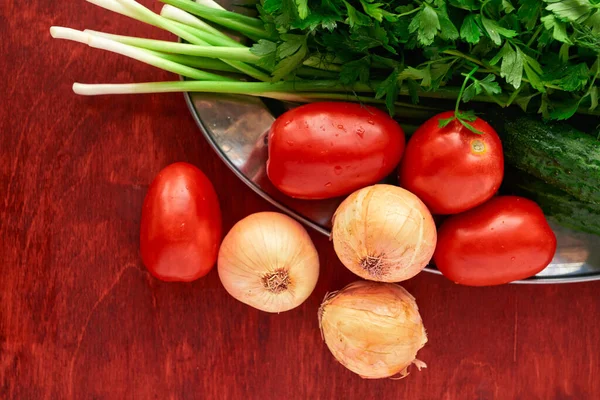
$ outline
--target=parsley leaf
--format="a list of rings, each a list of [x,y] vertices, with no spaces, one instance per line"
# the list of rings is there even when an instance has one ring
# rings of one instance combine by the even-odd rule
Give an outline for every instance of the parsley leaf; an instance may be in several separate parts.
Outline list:
[[[399,69],[395,68],[389,76],[377,87],[376,92],[375,98],[380,99],[386,96],[386,106],[389,112],[393,114],[395,107],[395,102],[397,98],[399,90],[399,84],[398,79],[399,73]]]
[[[265,0],[265,6],[264,4],[265,11],[273,12],[273,9],[280,13],[274,19],[275,23],[280,26],[279,31],[285,33],[294,21],[298,19],[298,11],[296,6],[293,0]]]
[[[570,21],[581,21],[589,16],[594,9],[594,6],[590,0],[544,0],[547,4],[546,9],[562,19]]]
[[[399,80],[411,79],[416,80],[421,80],[421,86],[426,87],[430,86],[432,78],[431,76],[431,72],[429,64],[427,66],[421,69],[417,69],[412,67],[408,67],[403,70],[398,76]]]
[[[420,88],[420,85],[412,79],[408,79],[406,82],[411,100],[412,104],[417,104],[419,101],[419,97],[418,92]]]
[[[495,81],[496,77],[492,74],[488,74],[484,79],[479,81],[480,84],[482,88],[487,94],[491,96],[492,95],[501,93],[501,89],[500,85],[496,82]]]
[[[340,80],[342,84],[348,85],[352,85],[358,80],[363,83],[367,83],[369,79],[370,75],[371,61],[369,55],[364,57],[344,64],[340,73]]]
[[[501,37],[502,36],[506,38],[511,38],[516,36],[518,34],[514,30],[508,29],[501,26],[496,22],[490,19],[481,16],[482,24],[489,36],[495,44],[499,46],[502,42]]]
[[[558,105],[554,105],[552,111],[550,111],[549,116],[551,119],[558,120],[563,120],[571,118],[575,113],[579,107],[582,99],[574,101],[570,101],[566,103],[562,103]]]
[[[298,14],[300,19],[304,19],[309,15],[310,11],[308,5],[308,0],[295,0],[296,8],[297,6]]]
[[[364,12],[379,22],[382,22],[384,18],[389,21],[395,21],[396,18],[395,15],[381,8],[386,5],[383,3],[372,3],[367,0],[360,0],[361,5],[362,4]]]
[[[600,34],[600,10],[597,9],[597,11],[589,16],[585,21],[584,24],[591,28],[592,33],[596,35]]]
[[[527,31],[533,31],[537,24],[538,19],[542,11],[543,3],[539,0],[519,0],[520,7],[517,11],[517,15]]]
[[[347,9],[348,16],[346,21],[351,27],[360,26],[370,26],[372,23],[370,18],[365,14],[358,11],[348,2],[344,0],[344,3]]]
[[[305,36],[299,35],[285,34],[287,35],[282,35],[282,39],[284,39],[284,42],[280,44],[277,48],[277,52],[276,53],[278,58],[285,58],[292,55],[297,52],[300,48],[305,42]]]
[[[302,35],[285,34],[281,36],[284,42],[277,47],[276,53],[280,61],[275,66],[272,75],[274,82],[281,80],[302,64],[308,52],[306,37]]]
[[[257,65],[258,65],[268,70],[271,70],[275,68],[276,62],[277,57],[276,56],[277,44],[271,41],[265,39],[261,39],[250,48],[250,52],[256,55],[261,57]]]
[[[482,34],[478,24],[477,23],[478,15],[470,14],[464,18],[460,31],[460,37],[466,41],[467,43],[474,44],[478,43]]]
[[[552,31],[552,35],[555,40],[565,43],[571,43],[568,36],[566,29],[566,24],[557,19],[556,17],[551,14],[541,18],[541,20],[544,24],[544,28],[549,31]]]
[[[523,61],[523,68],[526,76],[532,86],[537,90],[542,93],[546,91],[545,87],[542,81],[540,76],[543,72],[541,66],[538,61],[521,51],[517,47],[517,51],[521,52],[522,57]]]
[[[424,3],[420,10],[412,20],[409,26],[409,32],[412,33],[417,32],[418,43],[426,46],[432,44],[437,33],[441,27],[438,14],[432,7],[425,3]]]
[[[510,0],[502,0],[502,7],[507,14],[508,14],[514,11],[515,9]]]
[[[527,112],[527,109],[530,102],[537,94],[533,94],[528,96],[520,97],[514,100],[514,103],[518,105],[524,112]]]
[[[586,86],[590,78],[590,71],[585,63],[580,63],[575,65],[563,64],[559,64],[552,69],[546,72],[542,77],[544,82],[560,87],[563,91],[573,92],[584,89]]]
[[[521,85],[523,74],[523,54],[518,47],[514,48],[511,44],[507,42],[500,51],[490,62],[491,65],[495,65],[498,61],[502,60],[501,67],[501,77],[505,78],[507,83],[511,84],[517,90]]]
[[[472,82],[465,90],[462,99],[465,102],[467,102],[477,95],[481,94],[483,92],[490,96],[501,93],[501,88],[497,81],[495,83],[495,76],[489,73],[485,78],[481,80],[471,77]]]
[[[437,13],[440,26],[440,37],[445,40],[453,41],[459,38],[459,33],[457,29],[453,23],[448,15],[446,7],[442,5],[436,12]]]
[[[370,49],[379,47],[381,46],[393,54],[396,54],[396,50],[393,47],[389,46],[389,39],[386,30],[379,25],[376,21],[373,27],[361,27],[360,29],[356,29],[352,32],[350,37],[351,41],[351,45],[357,52],[364,53]]]
[[[481,6],[481,1],[477,0],[450,0],[449,3],[454,7],[463,9],[468,11],[479,10]]]
[[[281,5],[281,1],[279,0],[264,0],[262,7],[266,13],[273,13],[280,10]]]
[[[291,25],[292,28],[313,31],[320,27],[327,30],[331,32],[337,27],[337,23],[344,21],[339,14],[329,13],[325,11],[321,10],[311,10],[310,14],[304,19],[298,20]]]
[[[265,39],[261,39],[250,48],[250,52],[258,56],[263,56],[268,55],[275,52],[277,48],[277,44],[271,41]]]
[[[431,87],[432,89],[436,89],[440,87],[442,81],[443,81],[453,65],[453,63],[438,62],[440,63],[435,63],[430,66],[431,80],[432,78]]]

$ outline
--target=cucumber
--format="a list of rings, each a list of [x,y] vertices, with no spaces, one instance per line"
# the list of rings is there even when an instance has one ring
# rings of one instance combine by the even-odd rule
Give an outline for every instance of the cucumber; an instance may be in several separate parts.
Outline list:
[[[546,183],[539,179],[520,171],[513,171],[508,168],[503,185],[503,192],[525,197],[535,201],[541,208],[548,219],[553,221],[562,226],[578,231],[600,235],[600,205],[581,201],[567,193]]]
[[[536,177],[570,194],[581,201],[600,204],[600,141],[593,137],[565,123],[546,123],[534,117],[523,115],[490,115],[490,122],[502,139],[504,153],[506,164],[511,165]]]

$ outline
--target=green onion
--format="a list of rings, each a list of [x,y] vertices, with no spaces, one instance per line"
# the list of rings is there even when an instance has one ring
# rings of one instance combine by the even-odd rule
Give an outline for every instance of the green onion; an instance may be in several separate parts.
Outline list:
[[[145,50],[148,52],[164,59],[192,67],[223,72],[234,73],[239,73],[239,71],[223,61],[209,58],[175,54],[171,54],[150,50]]]
[[[188,0],[159,0],[165,3],[171,5],[215,23],[224,27],[232,29],[254,39],[275,39],[264,30],[262,21],[254,18],[244,16],[240,14],[223,10],[219,10],[198,4]]]
[[[134,0],[116,0],[121,4],[127,8],[141,19],[145,20],[178,36],[193,44],[200,45],[208,44],[205,41],[190,33],[188,29],[182,29],[180,25],[185,25],[178,22],[169,20],[154,13],[150,10]],[[271,79],[269,75],[255,68],[240,62],[223,60],[224,61],[233,66],[242,72],[256,79],[263,81],[268,81]],[[190,29],[200,31],[194,28],[189,27]]]
[[[257,63],[260,58],[250,52],[250,48],[211,46],[207,45],[203,46],[151,39],[110,34],[89,30],[83,32],[88,32],[96,36],[102,37],[125,44],[151,50],[177,54],[197,56],[212,58],[233,60],[251,63]]]
[[[240,47],[244,47],[243,45],[223,33],[195,16],[184,11],[167,4],[165,4],[162,9],[160,15],[165,18],[182,23],[189,26],[206,32],[216,37],[223,39],[223,43],[227,45]]]
[[[90,85],[77,83],[72,87],[77,94],[87,95],[149,93],[182,92],[205,92],[239,94],[246,94],[258,96],[275,92],[319,92],[323,90],[338,92],[350,91],[359,92],[370,92],[374,91],[367,85],[358,83],[350,87],[344,86],[335,81],[324,80],[311,81],[284,82],[271,83],[265,82],[256,82],[186,81],[156,82],[129,84],[94,84]]]
[[[237,13],[200,4],[190,0],[159,0],[162,2],[173,6],[216,23],[222,26],[244,33],[244,31],[253,32],[254,35],[264,38],[270,38],[264,29],[264,23],[259,19],[247,16]]]
[[[68,28],[58,27],[51,27],[50,32],[53,38],[71,40],[86,44],[91,47],[100,49],[123,55],[170,72],[176,73],[189,78],[201,80],[231,81],[233,79],[193,68],[159,57],[144,50],[105,38]]]

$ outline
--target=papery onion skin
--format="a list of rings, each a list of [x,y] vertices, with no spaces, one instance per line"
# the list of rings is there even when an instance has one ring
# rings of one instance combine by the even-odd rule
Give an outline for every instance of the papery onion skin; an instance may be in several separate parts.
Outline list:
[[[323,302],[319,310],[319,323],[323,339],[336,360],[353,372],[366,379],[376,379],[392,377],[400,373],[402,377],[407,376],[409,365],[414,364],[420,369],[427,366],[421,361],[416,359],[417,352],[427,343],[427,336],[414,296],[397,284],[362,281],[357,281],[334,293],[329,294]]]
[[[223,240],[218,257],[218,271],[220,279],[228,293],[241,302],[265,312],[277,313],[290,310],[300,305],[310,296],[316,285],[319,274],[319,258],[315,247],[305,228],[301,224],[289,217],[280,213],[270,212],[261,212],[249,216],[236,223]]]
[[[400,282],[411,278],[420,272],[431,261],[437,241],[437,233],[433,217],[425,205],[417,196],[402,188],[390,185],[378,184],[361,189],[353,193],[340,204],[333,217],[332,237],[335,251],[342,263],[355,274],[365,279],[384,282]]]

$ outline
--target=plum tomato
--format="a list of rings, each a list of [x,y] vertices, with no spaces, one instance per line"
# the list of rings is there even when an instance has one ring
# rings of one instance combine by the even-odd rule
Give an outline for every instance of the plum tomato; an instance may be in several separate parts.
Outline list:
[[[542,271],[553,259],[557,245],[557,240],[540,207],[533,201],[518,196],[499,196],[467,212],[450,217],[443,222],[438,232],[438,240],[433,259],[435,264],[444,276],[456,283],[472,286],[486,286],[502,284],[530,277]]]
[[[304,105],[285,112],[275,120],[269,132],[268,147],[267,176],[277,189],[290,197],[302,199],[322,199],[338,197],[378,182],[393,172],[399,163],[405,146],[405,137],[404,132],[398,123],[386,113],[376,108],[348,102],[318,102]]]
[[[140,249],[143,262],[152,275],[164,281],[178,281],[189,282],[206,275],[212,268],[216,262],[222,234],[222,223],[220,205],[212,183],[199,168],[187,163],[179,162],[165,167],[153,180],[146,195],[142,209],[140,235]]]

